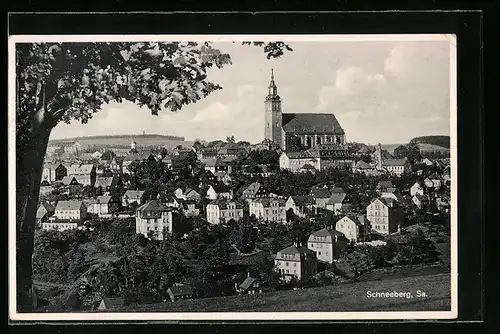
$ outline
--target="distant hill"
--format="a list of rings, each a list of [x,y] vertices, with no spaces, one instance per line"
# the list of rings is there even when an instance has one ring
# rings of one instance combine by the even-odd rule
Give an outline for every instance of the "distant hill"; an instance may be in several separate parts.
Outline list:
[[[451,148],[450,147],[450,136],[438,135],[434,135],[432,136],[422,136],[413,138],[410,142],[410,143],[421,144],[429,144],[427,145],[423,145],[424,148],[428,147],[429,148],[433,146],[436,146],[447,149]],[[432,146],[428,146],[428,145],[432,145]]]
[[[130,147],[130,142],[135,141],[138,147],[145,146],[164,146],[171,148],[179,145],[187,147],[191,147],[193,143],[192,141],[185,141],[184,137],[153,134],[127,135],[92,136],[77,137],[64,139],[50,140],[48,145],[57,145],[60,143],[70,141],[76,141],[81,145],[83,149],[96,146],[111,147]]]

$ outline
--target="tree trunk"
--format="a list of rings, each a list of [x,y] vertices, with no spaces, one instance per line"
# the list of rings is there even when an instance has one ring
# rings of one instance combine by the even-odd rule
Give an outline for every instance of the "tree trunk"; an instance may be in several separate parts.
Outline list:
[[[42,175],[44,158],[51,130],[52,127],[42,125],[28,135],[17,136],[16,159],[16,282],[17,308],[18,312],[28,312],[33,309],[32,270],[32,257],[34,245],[35,220],[39,197],[39,192]]]

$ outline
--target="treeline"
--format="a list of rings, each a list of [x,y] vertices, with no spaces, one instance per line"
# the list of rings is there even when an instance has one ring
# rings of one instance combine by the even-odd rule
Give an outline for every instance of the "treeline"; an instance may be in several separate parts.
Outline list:
[[[410,144],[414,144],[423,143],[434,145],[446,148],[450,148],[450,136],[439,135],[436,135],[432,136],[422,136],[413,138],[410,142]]]

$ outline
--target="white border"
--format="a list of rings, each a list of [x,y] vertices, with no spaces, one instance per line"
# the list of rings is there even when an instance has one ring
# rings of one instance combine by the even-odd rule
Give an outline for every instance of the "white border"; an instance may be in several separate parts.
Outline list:
[[[14,321],[105,321],[109,320],[118,321],[149,320],[157,321],[200,320],[213,320],[217,321],[234,320],[290,320],[294,321],[307,320],[375,320],[432,319],[441,320],[458,318],[458,263],[457,178],[458,174],[457,145],[457,76],[456,35],[444,34],[401,34],[399,35],[15,35],[9,37],[9,65],[8,69],[9,79],[8,154],[9,168],[8,172],[10,193],[9,200],[9,229],[8,233],[9,253],[9,318]],[[214,42],[243,41],[275,41],[277,40],[292,42],[342,42],[413,41],[449,41],[450,49],[450,139],[451,191],[451,311],[427,312],[242,312],[172,313],[164,312],[140,313],[16,313],[16,257],[15,253],[16,237],[16,203],[15,199],[16,167],[15,147],[16,143],[15,116],[15,43],[28,42],[106,42],[129,41],[210,41]]]

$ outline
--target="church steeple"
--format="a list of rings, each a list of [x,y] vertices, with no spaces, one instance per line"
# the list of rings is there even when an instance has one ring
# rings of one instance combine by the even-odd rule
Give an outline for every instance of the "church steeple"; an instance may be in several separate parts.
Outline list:
[[[267,99],[274,99],[279,100],[280,98],[277,91],[277,87],[274,80],[274,72],[272,68],[271,70],[271,78],[270,83],[268,89],[268,94]]]

